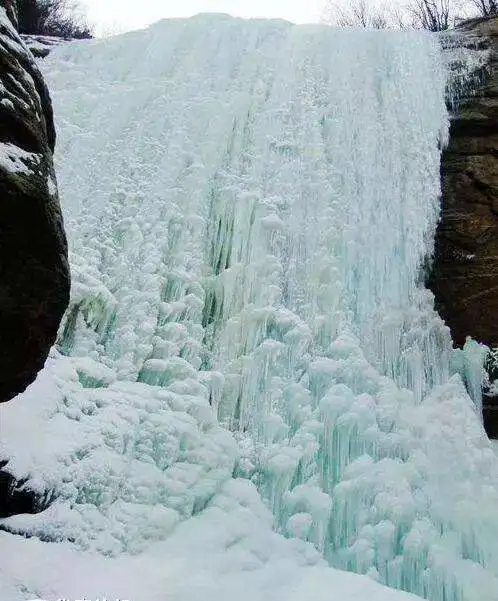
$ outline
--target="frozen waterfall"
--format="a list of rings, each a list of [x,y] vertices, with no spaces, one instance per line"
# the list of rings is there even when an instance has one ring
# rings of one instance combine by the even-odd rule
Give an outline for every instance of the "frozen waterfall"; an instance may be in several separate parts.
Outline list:
[[[59,133],[57,168],[70,245],[73,281],[72,300],[49,364],[33,388],[2,410],[2,445],[16,473],[32,475],[32,482],[54,500],[43,513],[0,520],[3,529],[114,556],[141,553],[207,514],[255,505],[256,490],[273,515],[273,529],[341,569],[366,574],[380,582],[437,601],[496,601],[498,593],[498,464],[455,365],[449,332],[433,309],[432,295],[423,287],[423,266],[430,255],[439,211],[439,161],[449,125],[444,101],[445,75],[437,39],[422,33],[341,31],[319,26],[295,26],[283,21],[244,21],[221,15],[201,15],[192,19],[164,21],[146,30],[105,40],[61,46],[42,64],[52,90]],[[42,422],[44,434],[19,448],[20,415]]]

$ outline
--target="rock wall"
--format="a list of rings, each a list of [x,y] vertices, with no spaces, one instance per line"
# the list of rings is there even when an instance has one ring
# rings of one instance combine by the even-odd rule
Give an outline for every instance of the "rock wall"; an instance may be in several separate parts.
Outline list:
[[[449,145],[443,154],[442,163],[442,187],[443,191],[441,220],[437,229],[434,265],[430,285],[435,295],[437,309],[450,328],[456,344],[462,345],[468,335],[491,346],[498,346],[498,17],[486,20],[474,20],[464,25],[465,36],[469,39],[484,38],[490,47],[490,72],[476,95],[465,100],[451,122]]]
[[[463,100],[451,122],[449,145],[443,154],[441,169],[443,194],[441,219],[436,234],[434,262],[429,284],[435,295],[437,309],[450,328],[455,344],[462,346],[467,335],[493,348],[498,347],[498,16],[490,19],[477,19],[462,25],[462,32],[467,43],[489,48],[489,70],[476,94]],[[491,438],[498,438],[498,397],[484,389],[483,416],[485,429]],[[498,376],[495,368],[490,373],[491,381]]]
[[[6,401],[25,389],[43,366],[55,338],[62,315],[68,303],[69,293],[69,268],[67,258],[67,247],[60,209],[52,158],[55,136],[51,103],[47,88],[32,55],[20,39],[10,19],[15,19],[13,13],[7,13],[12,7],[11,0],[0,0],[0,342],[0,402]]]

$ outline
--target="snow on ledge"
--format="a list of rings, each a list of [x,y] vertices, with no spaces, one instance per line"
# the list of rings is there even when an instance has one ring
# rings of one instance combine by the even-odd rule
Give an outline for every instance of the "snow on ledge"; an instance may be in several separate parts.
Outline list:
[[[0,142],[0,168],[10,173],[19,174],[30,175],[34,173],[32,167],[38,167],[41,161],[41,157],[40,154],[28,152],[10,143]]]

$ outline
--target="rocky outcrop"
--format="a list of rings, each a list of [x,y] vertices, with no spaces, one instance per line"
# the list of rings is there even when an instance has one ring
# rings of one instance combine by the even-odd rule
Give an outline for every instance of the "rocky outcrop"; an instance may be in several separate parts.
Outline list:
[[[5,469],[8,463],[6,460],[0,460],[0,519],[23,513],[36,513],[44,510],[53,500],[52,491],[47,491],[44,493],[36,492],[30,487],[29,478],[17,479]],[[6,530],[6,528],[0,524],[0,530]]]
[[[436,249],[433,275],[431,284],[439,311],[450,327],[455,342],[461,346],[468,335],[491,346],[498,346],[498,321],[495,317],[498,306],[498,63],[498,18],[483,20],[475,20],[465,24],[466,38],[486,40],[490,49],[489,72],[476,94],[464,100],[457,113],[452,117],[450,132],[450,142],[442,157],[442,213],[436,237]]]
[[[442,156],[442,213],[436,236],[434,264],[429,284],[435,295],[437,309],[450,328],[455,343],[461,346],[469,336],[492,347],[498,347],[498,51],[498,18],[478,19],[465,23],[461,28],[466,42],[489,48],[488,71],[476,94],[462,100],[451,121],[449,144]],[[498,408],[485,396],[484,403],[484,420],[489,436],[498,437]]]
[[[456,344],[462,345],[468,335],[491,346],[498,346],[498,98],[498,18],[471,21],[465,25],[469,37],[476,36],[490,40],[490,72],[475,96],[465,100],[451,122],[449,145],[442,155],[442,213],[436,237],[434,269],[431,285],[435,295],[438,310],[449,326]]]
[[[49,350],[55,339],[58,327],[69,298],[69,272],[66,241],[63,226],[52,159],[55,137],[51,102],[47,88],[31,54],[19,37],[5,10],[13,4],[7,0],[0,0],[0,341],[0,402],[9,400],[33,381],[46,360]]]
[[[67,39],[50,36],[33,35],[21,34],[21,39],[35,58],[44,58],[48,56],[53,49],[63,44],[69,43]]]

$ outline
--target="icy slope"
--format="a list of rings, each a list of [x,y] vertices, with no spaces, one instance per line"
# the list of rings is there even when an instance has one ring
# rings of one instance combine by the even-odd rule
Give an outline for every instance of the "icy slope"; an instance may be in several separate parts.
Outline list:
[[[41,597],[49,601],[60,599],[128,599],[136,601],[234,601],[310,601],[421,601],[418,597],[383,587],[366,577],[336,570],[327,566],[312,547],[296,539],[287,540],[271,531],[272,516],[263,506],[254,488],[246,481],[232,480],[226,484],[205,512],[182,523],[166,541],[155,544],[139,555],[110,558],[77,550],[67,543],[44,543],[32,538],[27,540],[0,532],[2,559],[0,566],[0,600],[19,601]]]
[[[2,411],[2,445],[14,473],[36,477],[31,483],[57,500],[36,516],[14,516],[1,522],[3,529],[52,541],[68,541],[89,552],[149,554],[190,528],[191,555],[196,524],[208,524],[220,503],[235,522],[239,477],[253,496],[256,488],[273,514],[273,528],[291,542],[276,536],[276,558],[291,544],[293,565],[300,565],[302,555],[369,576],[436,601],[496,601],[498,588],[498,464],[457,370],[478,390],[480,350],[469,344],[465,353],[452,357],[449,333],[433,311],[431,294],[419,286],[421,267],[430,250],[438,213],[439,151],[447,130],[440,51],[434,39],[423,34],[337,31],[322,27],[294,27],[282,21],[244,21],[218,15],[202,15],[192,19],[162,22],[143,32],[59,48],[43,63],[52,88],[59,128],[58,171],[70,243],[73,274],[72,302],[51,361],[35,386]],[[255,539],[256,564],[241,534],[214,546],[241,570],[267,569],[269,522]],[[29,592],[67,596],[63,589],[34,580]],[[18,444],[27,422],[35,424],[30,444]],[[261,512],[251,500],[250,513]]]

